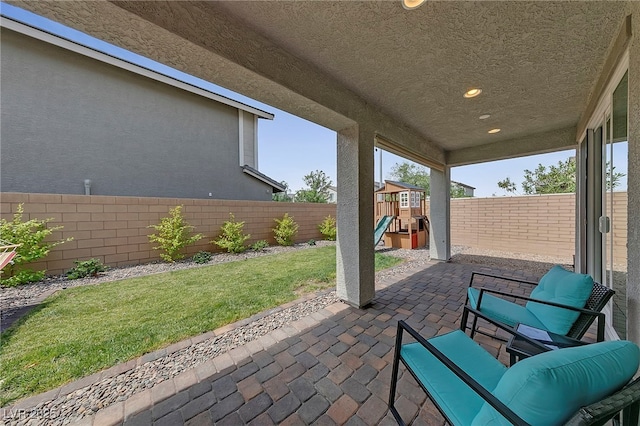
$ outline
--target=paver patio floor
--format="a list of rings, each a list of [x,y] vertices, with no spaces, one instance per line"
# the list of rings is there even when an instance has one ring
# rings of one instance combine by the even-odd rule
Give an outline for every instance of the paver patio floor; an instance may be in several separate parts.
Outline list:
[[[340,302],[270,333],[133,396],[125,401],[116,403],[80,420],[79,424],[172,425],[270,425],[274,424],[293,425],[315,424],[320,425],[396,425],[388,410],[388,401],[393,351],[398,320],[404,320],[427,338],[458,328],[467,285],[472,271],[490,272],[533,279],[539,279],[530,272],[498,270],[483,266],[452,263],[433,263],[429,267],[399,276],[378,285],[374,302],[366,309],[357,309]],[[418,387],[413,378],[401,368],[396,405],[403,418],[415,425],[440,425],[444,423],[437,410]],[[474,339],[507,365],[508,359],[499,341],[479,335]]]
[[[122,415],[115,413],[115,420],[124,420],[125,424],[186,425],[232,425],[245,424],[264,425],[279,424],[288,425],[307,424],[330,425],[339,424],[356,425],[395,424],[387,405],[391,373],[391,366],[397,321],[404,320],[427,338],[458,328],[467,283],[472,271],[502,272],[479,266],[436,262],[430,267],[380,286],[373,304],[365,309],[357,309],[341,303],[333,305],[288,329],[275,330],[273,340],[261,339],[255,344],[231,352],[225,360],[219,360],[216,370],[207,377],[157,403],[153,403],[138,412],[125,404]],[[404,419],[414,419],[414,425],[441,425],[444,421],[409,374],[403,374],[399,381],[397,406]],[[479,336],[475,339],[506,363],[507,358],[498,341]],[[509,271],[514,275],[537,279],[521,271]],[[199,377],[207,374],[198,372]]]

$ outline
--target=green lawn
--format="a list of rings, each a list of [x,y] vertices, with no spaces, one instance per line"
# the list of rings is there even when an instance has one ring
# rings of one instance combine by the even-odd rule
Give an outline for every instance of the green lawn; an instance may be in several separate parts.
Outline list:
[[[41,306],[1,335],[0,360],[0,406],[25,396],[45,391],[189,337],[203,333],[295,299],[302,293],[335,286],[336,250],[333,246],[298,251],[200,268],[196,268],[66,290],[47,299]],[[376,270],[383,269],[401,262],[397,258],[376,254]]]

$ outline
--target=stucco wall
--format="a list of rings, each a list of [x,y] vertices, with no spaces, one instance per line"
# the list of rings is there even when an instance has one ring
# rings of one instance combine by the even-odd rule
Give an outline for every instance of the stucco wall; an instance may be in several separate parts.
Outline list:
[[[189,223],[195,226],[195,232],[204,234],[205,238],[187,249],[187,254],[191,255],[201,250],[220,251],[210,241],[218,237],[222,223],[229,219],[229,213],[233,213],[237,221],[245,221],[244,232],[252,235],[247,244],[263,239],[275,246],[272,229],[276,224],[274,219],[289,213],[300,226],[295,242],[306,242],[312,239],[323,239],[317,227],[327,215],[336,216],[336,204],[287,203],[252,201],[186,199],[168,198],[95,196],[42,194],[0,193],[0,217],[10,219],[20,203],[24,204],[24,220],[35,218],[42,219],[53,218],[50,226],[61,225],[65,227],[52,236],[57,239],[73,237],[73,241],[55,247],[45,260],[32,266],[46,269],[48,274],[58,274],[72,267],[74,260],[96,258],[111,266],[118,266],[149,262],[159,259],[158,253],[148,239],[148,234],[155,232],[147,226],[159,223],[161,218],[167,216],[169,209],[182,204],[184,215]]]
[[[238,113],[237,109],[132,73],[3,28],[1,56],[2,152],[0,167],[1,191],[72,194],[84,194],[84,179],[92,180],[92,194],[104,195],[271,200],[271,187],[243,173],[240,167]],[[244,113],[252,119],[245,120],[243,131],[253,139],[253,115]]]

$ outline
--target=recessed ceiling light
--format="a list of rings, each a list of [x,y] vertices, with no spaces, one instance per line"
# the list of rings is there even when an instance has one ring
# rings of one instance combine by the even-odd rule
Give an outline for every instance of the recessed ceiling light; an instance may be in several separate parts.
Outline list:
[[[426,0],[402,0],[402,4],[405,9],[410,10],[415,9],[421,6]]]
[[[495,128],[488,131],[489,134],[494,134],[499,132],[502,130],[499,128]]]
[[[464,95],[465,98],[472,98],[478,96],[482,91],[482,89],[478,88],[471,88],[473,89],[469,89]]]
[[[484,114],[480,116],[479,117],[480,120],[484,120],[489,118],[492,116],[489,114]]]

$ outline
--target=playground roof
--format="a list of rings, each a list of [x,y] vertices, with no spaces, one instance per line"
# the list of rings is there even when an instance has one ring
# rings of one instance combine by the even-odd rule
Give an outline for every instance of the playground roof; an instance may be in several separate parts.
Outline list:
[[[381,192],[379,193],[388,192],[397,192],[397,190],[391,190],[387,189],[387,185],[392,185],[398,187],[402,189],[413,190],[422,192],[426,192],[425,188],[420,187],[415,185],[402,182],[396,181],[385,180],[385,185],[381,188],[374,192]]]

